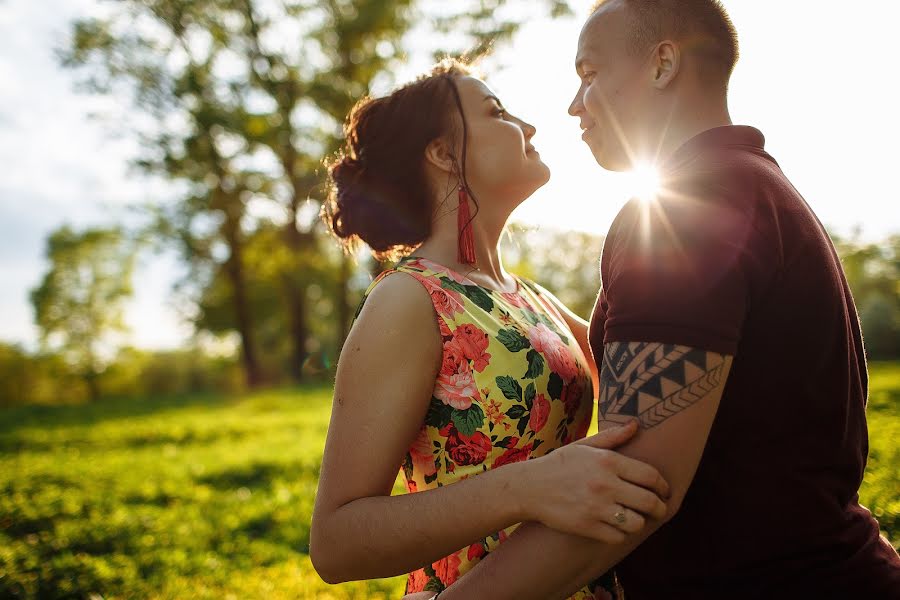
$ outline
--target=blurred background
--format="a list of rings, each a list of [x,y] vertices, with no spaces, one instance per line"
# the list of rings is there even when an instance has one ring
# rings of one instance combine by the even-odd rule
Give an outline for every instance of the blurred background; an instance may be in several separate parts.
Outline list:
[[[329,587],[317,578],[307,559],[309,524],[328,416],[334,365],[361,293],[384,265],[365,254],[343,256],[317,216],[324,194],[324,160],[339,148],[343,118],[359,97],[383,94],[428,68],[437,56],[488,53],[480,64],[488,84],[510,110],[538,127],[534,143],[553,172],[553,179],[515,212],[503,246],[507,267],[548,287],[577,312],[587,317],[599,286],[598,261],[605,231],[632,191],[633,177],[601,171],[580,141],[578,122],[565,112],[578,86],[573,64],[578,33],[591,1],[580,0],[0,0],[0,408],[0,598],[394,598],[402,592],[402,578]],[[845,4],[807,0],[725,0],[743,45],[730,96],[733,120],[761,128],[770,151],[831,231],[854,293],[870,359],[870,461],[861,495],[895,546],[900,545],[900,417],[900,192],[896,183],[899,94],[892,81],[894,25],[900,17],[900,5],[874,0]]]

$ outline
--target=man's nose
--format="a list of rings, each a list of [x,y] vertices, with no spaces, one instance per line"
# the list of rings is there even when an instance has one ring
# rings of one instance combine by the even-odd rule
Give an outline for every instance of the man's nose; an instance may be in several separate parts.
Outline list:
[[[582,99],[581,90],[579,90],[574,97],[568,108],[568,114],[578,117],[583,110],[583,104]]]

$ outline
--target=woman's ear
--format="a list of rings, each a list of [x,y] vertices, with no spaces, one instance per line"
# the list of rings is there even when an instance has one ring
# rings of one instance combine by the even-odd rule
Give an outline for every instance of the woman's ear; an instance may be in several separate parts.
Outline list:
[[[453,148],[450,145],[444,138],[437,138],[427,145],[425,152],[425,161],[440,170],[450,174],[456,174],[458,169],[458,162],[454,154]]]

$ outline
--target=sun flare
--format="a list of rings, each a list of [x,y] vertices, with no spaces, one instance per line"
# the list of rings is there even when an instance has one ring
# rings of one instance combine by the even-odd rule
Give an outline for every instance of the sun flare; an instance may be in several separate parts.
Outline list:
[[[628,174],[628,186],[630,194],[634,197],[646,203],[653,202],[660,191],[660,177],[657,169],[653,164],[646,163],[637,165]]]

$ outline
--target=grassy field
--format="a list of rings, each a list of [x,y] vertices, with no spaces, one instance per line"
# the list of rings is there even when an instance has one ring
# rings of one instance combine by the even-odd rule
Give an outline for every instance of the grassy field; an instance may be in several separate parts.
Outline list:
[[[400,598],[404,578],[333,586],[325,585],[312,570],[307,554],[310,517],[330,404],[329,390],[317,387],[260,393],[232,399],[205,397],[103,403],[87,407],[19,408],[0,412],[0,598],[259,598],[284,599]],[[873,509],[896,546],[900,541],[900,482],[896,469],[900,455],[900,364],[872,364],[872,389],[869,412],[871,443],[870,460],[862,493],[863,503]]]

